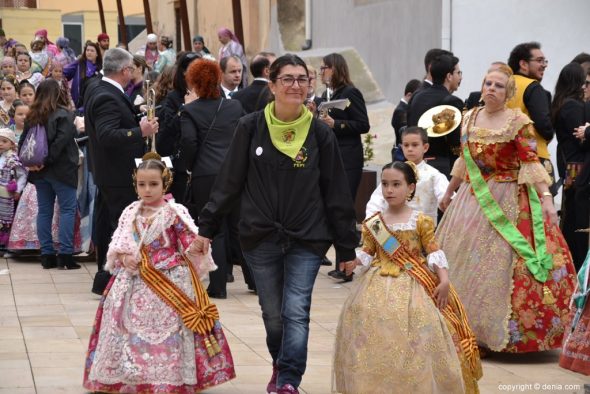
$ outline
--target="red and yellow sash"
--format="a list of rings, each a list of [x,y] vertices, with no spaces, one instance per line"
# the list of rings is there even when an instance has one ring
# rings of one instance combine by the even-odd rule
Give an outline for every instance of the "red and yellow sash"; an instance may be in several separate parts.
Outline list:
[[[399,242],[386,226],[380,214],[376,214],[362,224],[366,231],[383,253],[388,256],[391,262],[395,263],[402,272],[404,271],[422,285],[435,304],[434,291],[439,281],[436,275],[415,257]],[[466,313],[452,284],[449,290],[448,305],[440,312],[459,335],[461,348],[466,358],[473,375],[478,380],[482,374],[479,352],[475,336],[469,326]]]
[[[186,265],[189,270],[196,300],[191,299],[159,270],[150,263],[148,254],[144,247],[141,251],[142,258],[139,268],[139,273],[141,278],[154,293],[163,301],[177,312],[181,317],[186,327],[195,332],[203,336],[205,346],[209,356],[212,357],[221,352],[220,348],[212,332],[216,320],[220,319],[216,305],[211,303],[208,296],[201,283],[190,261],[186,261]]]

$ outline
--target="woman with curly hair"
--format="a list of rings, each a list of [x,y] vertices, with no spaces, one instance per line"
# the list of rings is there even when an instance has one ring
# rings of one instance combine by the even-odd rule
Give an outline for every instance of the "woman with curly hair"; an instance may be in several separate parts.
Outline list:
[[[191,173],[192,203],[191,215],[196,218],[209,199],[209,195],[232,140],[237,123],[244,112],[240,103],[236,100],[228,100],[221,97],[219,87],[221,76],[221,70],[217,62],[204,59],[200,59],[191,63],[187,70],[185,77],[188,86],[198,98],[184,106],[180,119],[181,131],[181,160]],[[210,272],[210,283],[208,289],[209,296],[215,298],[227,298],[226,290],[227,272],[230,262],[229,227],[228,214],[222,220],[222,229],[213,240],[213,258],[219,268],[215,271]]]

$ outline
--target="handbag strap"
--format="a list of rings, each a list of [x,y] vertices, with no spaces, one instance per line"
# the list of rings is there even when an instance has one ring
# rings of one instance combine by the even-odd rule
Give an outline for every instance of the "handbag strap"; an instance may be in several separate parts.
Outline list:
[[[220,101],[216,111],[214,115],[213,119],[208,129],[204,139],[199,148],[197,152],[197,156],[198,158],[198,154],[201,149],[202,146],[204,146],[212,129],[216,121],[217,116],[221,107],[223,102],[225,99],[222,97]]]

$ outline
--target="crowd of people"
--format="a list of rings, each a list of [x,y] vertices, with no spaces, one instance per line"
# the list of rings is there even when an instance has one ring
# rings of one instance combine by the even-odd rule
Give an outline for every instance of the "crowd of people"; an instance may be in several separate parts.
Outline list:
[[[520,353],[562,349],[560,366],[590,376],[590,331],[588,235],[590,211],[590,55],[582,53],[562,68],[552,95],[540,85],[548,62],[538,42],[515,45],[506,62],[494,61],[483,76],[482,86],[464,101],[453,95],[463,80],[459,58],[445,49],[430,49],[425,56],[425,80],[410,80],[392,117],[392,162],[383,167],[380,183],[367,204],[361,234],[357,233],[354,206],[363,166],[362,135],[371,129],[362,92],[354,86],[345,57],[335,52],[322,57],[319,72],[296,55],[259,52],[249,62],[237,37],[226,27],[217,31],[221,47],[216,60],[198,34],[193,40],[193,51],[175,53],[171,37],[148,34],[145,46],[134,55],[123,48],[109,48],[109,37],[103,32],[76,57],[63,36],[52,43],[44,29],[36,32],[29,49],[1,33],[0,170],[0,245],[9,257],[23,250],[39,250],[43,269],[80,269],[73,256],[81,251],[96,253],[97,269],[92,291],[102,295],[85,364],[84,387],[98,392],[196,392],[236,377],[231,354],[213,299],[227,299],[234,266],[241,266],[248,289],[258,295],[272,367],[267,393],[296,394],[305,372],[313,286],[321,265],[335,265],[329,276],[355,285],[344,305],[337,330],[333,373],[334,391],[344,393],[390,392],[395,385],[399,391],[477,393],[482,371],[480,359],[492,352]],[[462,120],[423,128],[424,114],[443,105],[455,108]],[[551,157],[547,143],[557,137],[557,157]],[[563,185],[563,199],[559,213],[553,199]],[[325,257],[332,244],[337,254],[334,264]],[[318,81],[326,87],[321,97],[317,89]],[[207,289],[200,281],[209,276]],[[329,106],[340,100],[345,106]]]

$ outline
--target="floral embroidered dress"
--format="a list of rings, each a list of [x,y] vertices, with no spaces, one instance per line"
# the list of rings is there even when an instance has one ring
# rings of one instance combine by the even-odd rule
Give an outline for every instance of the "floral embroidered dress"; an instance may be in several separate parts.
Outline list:
[[[544,222],[547,254],[553,258],[547,281],[543,284],[536,280],[527,267],[526,263],[494,227],[484,214],[473,191],[463,155],[455,163],[452,174],[464,180],[437,229],[436,236],[451,264],[449,275],[465,307],[479,344],[495,351],[518,352],[531,352],[561,348],[564,332],[564,321],[569,311],[569,301],[573,293],[575,272],[567,245],[557,225]],[[538,182],[549,182],[548,176],[536,154],[536,142],[531,120],[518,109],[513,110],[505,126],[497,131],[473,126],[480,108],[467,112],[463,122],[462,148],[466,144],[472,157],[494,198],[509,222],[513,224],[530,245],[534,248],[531,209],[527,187]],[[544,285],[550,290],[552,300],[548,300]]]
[[[410,260],[424,267],[431,280],[438,283],[433,266],[448,267],[447,260],[434,239],[434,221],[429,216],[414,210],[408,222],[390,225],[386,227],[380,215],[373,216],[364,222],[362,251],[357,252],[357,256],[368,270],[360,277],[343,307],[337,330],[333,377],[333,391],[346,394],[433,393],[479,393],[477,381],[481,376],[481,366],[475,340],[467,324],[462,324],[470,335],[473,353],[464,348],[456,326],[437,307],[423,284],[406,270],[394,262],[398,255],[389,253],[381,248],[369,228],[377,226],[379,231],[393,235],[411,256],[411,259],[402,258],[402,265],[408,266]],[[457,315],[451,314],[457,322]]]
[[[570,318],[571,322],[568,327],[567,333],[559,363],[561,367],[583,374],[590,376],[590,250],[578,274],[578,286],[572,301],[573,306]]]
[[[187,328],[178,312],[153,291],[138,273],[125,270],[118,259],[119,254],[137,254],[142,244],[150,263],[190,299],[195,300],[196,294],[188,264],[201,276],[216,267],[209,258],[195,257],[185,253],[197,235],[197,229],[184,206],[170,202],[163,205],[153,216],[146,218],[138,214],[142,203],[138,201],[127,207],[121,216],[108,251],[106,268],[114,274],[99,305],[88,349],[84,379],[84,386],[87,390],[112,393],[195,393],[227,381],[235,377],[231,353],[219,321],[215,321],[212,332],[220,349],[212,358],[204,345],[204,338],[196,332]]]
[[[37,234],[37,224],[36,220],[38,213],[38,204],[36,188],[33,183],[27,183],[23,190],[14,215],[14,219],[9,236],[7,249],[15,251],[24,250],[40,250],[40,244]],[[56,199],[54,206],[54,214],[52,224],[52,235],[54,242],[54,249],[59,250],[58,234],[59,232],[59,206]],[[78,253],[81,251],[80,214],[77,208],[76,213],[74,231],[74,253]]]

